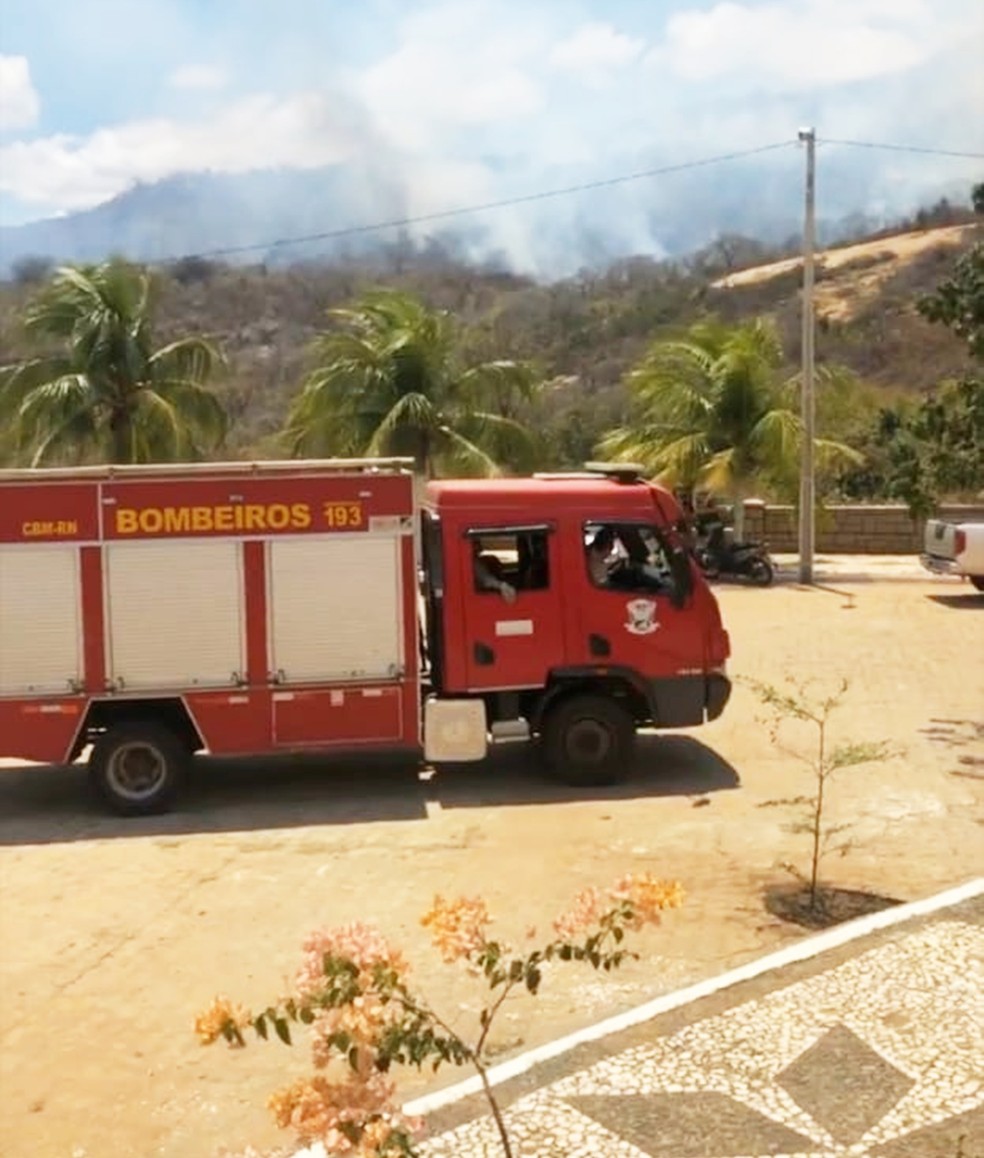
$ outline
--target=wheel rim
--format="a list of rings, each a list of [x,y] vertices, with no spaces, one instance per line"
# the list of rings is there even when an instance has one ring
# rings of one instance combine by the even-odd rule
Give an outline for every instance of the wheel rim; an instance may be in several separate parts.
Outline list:
[[[144,742],[137,742],[121,746],[114,751],[107,764],[107,781],[115,794],[128,800],[135,801],[146,799],[161,788],[167,777],[167,761],[161,751],[151,744]]]
[[[569,730],[565,746],[568,757],[573,761],[581,765],[594,765],[603,763],[609,756],[613,748],[613,738],[609,729],[600,721],[586,717],[574,724]]]

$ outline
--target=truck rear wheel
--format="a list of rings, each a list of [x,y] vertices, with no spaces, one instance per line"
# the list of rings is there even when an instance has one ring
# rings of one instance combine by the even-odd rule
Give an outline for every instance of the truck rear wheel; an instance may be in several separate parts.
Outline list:
[[[628,774],[634,748],[635,722],[631,714],[613,699],[601,695],[579,694],[563,700],[547,713],[542,732],[543,752],[546,764],[552,773],[566,783],[575,786],[602,786],[616,783]]]
[[[89,760],[90,781],[100,798],[120,815],[146,815],[166,811],[173,801],[190,759],[190,753],[172,731],[153,722],[129,722],[112,726],[95,744]]]

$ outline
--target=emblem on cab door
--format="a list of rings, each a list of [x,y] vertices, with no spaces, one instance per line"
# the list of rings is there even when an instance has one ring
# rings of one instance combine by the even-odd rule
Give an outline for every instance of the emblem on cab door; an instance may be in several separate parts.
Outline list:
[[[650,634],[659,629],[660,625],[656,620],[656,613],[657,605],[655,601],[643,599],[637,599],[628,602],[626,606],[628,619],[625,625],[627,631],[632,634],[643,635]]]

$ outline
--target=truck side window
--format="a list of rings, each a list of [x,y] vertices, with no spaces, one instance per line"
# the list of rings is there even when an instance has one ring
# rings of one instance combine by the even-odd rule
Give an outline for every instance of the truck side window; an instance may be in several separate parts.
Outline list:
[[[548,538],[547,531],[494,532],[472,537],[474,588],[477,593],[501,592],[504,583],[515,592],[548,589],[550,580]]]
[[[585,546],[586,564],[590,580],[596,586],[627,592],[668,593],[672,588],[673,582],[668,553],[656,528],[645,524],[595,522],[585,525]]]

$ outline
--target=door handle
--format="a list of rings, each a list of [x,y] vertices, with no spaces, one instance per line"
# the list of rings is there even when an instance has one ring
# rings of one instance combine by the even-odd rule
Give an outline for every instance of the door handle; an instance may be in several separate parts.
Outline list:
[[[479,642],[474,644],[473,653],[476,664],[486,666],[493,664],[495,659],[495,653],[493,649],[485,644]]]
[[[592,656],[597,657],[608,657],[611,653],[611,648],[610,641],[605,637],[595,633],[589,634],[589,649]]]

